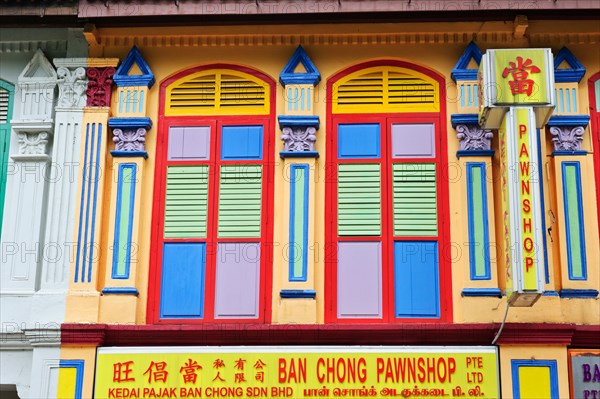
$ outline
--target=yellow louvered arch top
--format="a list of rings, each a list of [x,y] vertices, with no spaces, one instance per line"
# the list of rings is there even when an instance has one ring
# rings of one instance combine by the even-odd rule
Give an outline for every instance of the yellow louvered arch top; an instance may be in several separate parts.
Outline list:
[[[170,84],[166,89],[165,116],[198,115],[260,115],[269,114],[270,108],[270,97],[269,84],[254,76],[239,71],[228,69],[209,69],[190,74]]]
[[[335,82],[332,87],[332,113],[392,113],[415,112],[440,112],[439,83],[431,77],[413,70],[394,66],[378,66],[359,70],[348,75]]]

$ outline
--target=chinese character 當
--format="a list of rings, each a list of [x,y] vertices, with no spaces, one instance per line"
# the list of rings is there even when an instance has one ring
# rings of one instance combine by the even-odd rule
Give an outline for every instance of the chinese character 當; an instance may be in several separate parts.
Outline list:
[[[517,62],[509,62],[509,67],[505,67],[501,77],[506,78],[510,74],[514,80],[508,82],[513,95],[526,93],[529,97],[532,93],[535,82],[531,79],[528,79],[529,73],[539,73],[542,71],[538,67],[532,64],[532,60],[528,58],[524,62],[522,56],[517,56]]]

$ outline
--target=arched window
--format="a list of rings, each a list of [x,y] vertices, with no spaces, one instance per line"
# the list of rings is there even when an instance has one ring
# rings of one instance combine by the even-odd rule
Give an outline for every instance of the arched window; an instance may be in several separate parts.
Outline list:
[[[451,320],[451,287],[448,257],[448,189],[445,174],[447,159],[445,124],[444,81],[442,77],[421,67],[402,62],[381,60],[358,65],[336,74],[328,82],[328,95],[332,100],[328,107],[327,197],[328,207],[326,284],[327,290],[326,319],[330,322],[381,322],[439,320]]]
[[[0,80],[0,235],[2,230],[2,226],[4,203],[6,192],[7,171],[11,128],[10,121],[12,117],[12,112],[14,89],[13,85],[3,80]]]
[[[263,322],[269,318],[271,279],[271,262],[268,244],[272,239],[271,223],[273,204],[272,179],[273,170],[271,137],[274,126],[274,82],[270,77],[249,68],[220,64],[194,68],[177,74],[161,84],[160,112],[154,202],[149,321],[171,323],[192,322]]]

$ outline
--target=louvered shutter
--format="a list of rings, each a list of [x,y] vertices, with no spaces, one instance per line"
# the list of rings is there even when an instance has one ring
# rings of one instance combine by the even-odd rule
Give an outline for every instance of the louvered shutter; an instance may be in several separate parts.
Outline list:
[[[164,232],[165,238],[206,238],[208,187],[208,166],[204,165],[197,166],[169,166],[167,170],[167,177],[165,207]]]
[[[262,165],[223,165],[220,170],[219,195],[218,238],[260,238],[261,232],[262,194],[263,189],[262,180]]]
[[[339,164],[338,169],[338,234],[349,236],[376,236],[381,235],[381,173],[379,164]]]
[[[436,166],[432,163],[402,163],[393,165],[393,190],[394,236],[437,236],[437,207]]]

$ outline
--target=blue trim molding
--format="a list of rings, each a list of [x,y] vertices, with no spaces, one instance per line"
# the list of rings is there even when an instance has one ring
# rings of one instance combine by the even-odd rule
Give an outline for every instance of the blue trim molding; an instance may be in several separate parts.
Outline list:
[[[558,292],[553,290],[548,290],[550,291],[544,291],[542,294],[542,296],[557,297],[559,297],[559,293]]]
[[[303,49],[301,45],[299,45],[290,59],[282,71],[279,78],[280,83],[284,86],[291,84],[311,84],[315,86],[320,82],[321,76],[319,71]],[[298,73],[294,72],[294,71],[300,63],[306,71]]]
[[[282,289],[280,292],[280,297],[283,298],[303,298],[314,299],[316,296],[316,291],[314,290],[300,290]]]
[[[563,47],[554,58],[555,80],[556,83],[579,82],[581,81],[586,72],[586,69],[574,55],[565,47]],[[558,69],[561,64],[566,61],[570,68],[568,69]]]
[[[586,115],[554,115],[556,116],[551,116],[547,124],[548,127],[557,126],[580,126],[587,127],[590,120],[590,116]]]
[[[559,399],[559,391],[557,367],[557,360],[512,360],[511,361],[511,369],[513,392],[513,399],[521,399],[520,393],[519,367],[548,367],[549,369],[551,386],[550,387],[551,399]]]
[[[84,369],[85,361],[83,360],[62,360],[62,358],[59,362],[59,368],[74,368],[76,371],[76,381],[74,389],[74,399],[82,399],[82,394],[84,373]]]
[[[319,158],[319,153],[316,151],[280,151],[280,157],[281,159],[290,158]]]
[[[127,151],[111,150],[110,153],[113,157],[128,158],[143,157],[144,159],[148,159],[148,153],[145,151]]]
[[[457,125],[479,125],[479,116],[476,114],[452,114],[451,117],[451,123],[453,128],[456,128]]]
[[[559,293],[560,298],[597,298],[599,294],[599,290],[589,289],[562,289]]]
[[[128,128],[132,129],[135,128],[144,128],[148,131],[152,126],[152,120],[147,117],[131,117],[133,118],[125,117],[113,117],[108,120],[108,126],[112,128],[119,128],[123,129]]]
[[[472,59],[479,67],[482,57],[482,53],[478,46],[472,41],[471,41],[459,59],[453,70],[452,69],[451,77],[453,81],[473,80],[477,80],[478,69],[468,69],[468,66]]]
[[[466,157],[484,156],[488,156],[493,157],[494,153],[495,155],[495,150],[458,150],[456,153],[457,158]]]
[[[131,86],[146,86],[150,89],[155,82],[155,78],[147,63],[135,45],[116,71],[113,77],[113,81],[118,87]],[[128,75],[128,74],[135,62],[142,73],[142,75]]]
[[[102,294],[105,295],[131,295],[138,296],[139,294],[138,290],[134,287],[106,287],[102,289]]]
[[[320,125],[320,121],[319,116],[314,116],[298,115],[300,116],[279,115],[278,120],[280,129],[283,129],[285,127],[313,127],[319,129]]]
[[[550,154],[553,156],[584,156],[588,154],[588,152],[586,151],[554,151]]]
[[[499,298],[503,297],[502,292],[499,288],[464,288],[461,293],[461,297],[494,297]]]

